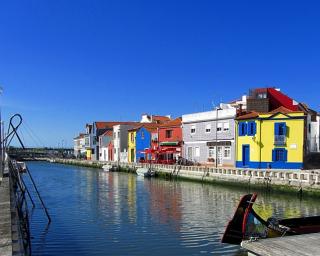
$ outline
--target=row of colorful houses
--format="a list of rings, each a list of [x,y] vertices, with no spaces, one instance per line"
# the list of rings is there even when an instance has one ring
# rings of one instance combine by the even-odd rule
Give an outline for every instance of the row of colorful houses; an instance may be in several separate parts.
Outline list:
[[[86,125],[86,130],[74,139],[74,148],[75,156],[92,160],[130,162],[150,162],[172,164],[178,161],[184,164],[194,164],[246,168],[300,169],[305,167],[308,161],[312,161],[312,156],[319,152],[319,136],[320,122],[319,114],[303,103],[299,103],[275,88],[257,88],[249,91],[248,95],[244,95],[239,99],[225,104],[221,104],[210,111],[186,114],[174,119],[169,116],[160,116],[143,114],[139,122],[95,122]]]

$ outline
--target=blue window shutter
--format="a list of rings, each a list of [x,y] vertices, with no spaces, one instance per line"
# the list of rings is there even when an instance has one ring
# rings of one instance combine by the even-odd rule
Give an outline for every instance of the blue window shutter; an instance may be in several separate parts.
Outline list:
[[[238,123],[238,135],[241,136],[242,136],[242,123]]]
[[[246,134],[246,129],[247,131],[246,124],[245,122],[241,122],[240,124],[239,122],[238,128],[238,132],[239,136],[245,136]]]
[[[254,121],[250,121],[249,123],[248,121],[247,128],[247,134],[250,136],[254,136],[256,133],[256,123]]]
[[[250,135],[248,136],[252,135],[252,131],[251,126],[252,122],[250,122],[252,121],[248,122],[247,127],[247,135]]]
[[[287,162],[287,156],[288,152],[285,148],[284,151],[284,159],[283,160]]]
[[[286,123],[283,123],[283,130],[284,134],[282,134],[286,136],[287,134],[287,128]]]
[[[244,125],[243,129],[244,133],[243,131],[243,135],[244,137],[247,133],[247,125],[248,127],[247,123],[243,123],[243,127]]]
[[[275,123],[274,126],[274,135],[279,135],[279,123]]]
[[[256,122],[253,122],[253,135],[257,134],[256,133]]]
[[[272,151],[272,161],[275,162],[276,160],[276,151],[274,148]]]

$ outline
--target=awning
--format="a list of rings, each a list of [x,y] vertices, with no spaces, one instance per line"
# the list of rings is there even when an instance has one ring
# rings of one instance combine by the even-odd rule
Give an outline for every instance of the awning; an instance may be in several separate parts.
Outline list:
[[[231,146],[231,141],[215,141],[213,142],[207,142],[207,146]]]
[[[178,146],[180,142],[176,141],[177,142],[160,142],[160,146]]]
[[[166,149],[161,149],[159,153],[161,154],[168,153],[180,153],[180,149],[178,152],[177,148],[164,148]]]
[[[157,150],[151,149],[144,149],[146,150],[139,151],[139,153],[150,154],[157,153]]]

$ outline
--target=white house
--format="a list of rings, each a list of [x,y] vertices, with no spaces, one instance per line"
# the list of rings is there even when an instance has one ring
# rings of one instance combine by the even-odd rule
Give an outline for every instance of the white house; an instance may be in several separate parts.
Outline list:
[[[127,162],[128,162],[128,130],[132,129],[136,125],[132,124],[121,124],[113,126],[113,136],[114,156],[114,161]]]
[[[235,108],[228,104],[220,104],[219,108],[209,111],[182,115],[182,129],[184,145],[183,150],[184,157],[186,160],[203,164],[213,164],[219,166],[234,166],[235,158],[235,126],[236,108]]]

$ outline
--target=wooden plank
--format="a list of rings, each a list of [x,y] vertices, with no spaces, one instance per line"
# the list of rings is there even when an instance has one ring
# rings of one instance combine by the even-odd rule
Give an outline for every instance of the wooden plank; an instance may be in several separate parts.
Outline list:
[[[313,233],[309,234],[294,236],[290,236],[278,238],[262,239],[255,241],[245,241],[241,243],[241,246],[249,251],[255,255],[266,256],[309,256],[320,255],[320,233]]]

